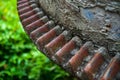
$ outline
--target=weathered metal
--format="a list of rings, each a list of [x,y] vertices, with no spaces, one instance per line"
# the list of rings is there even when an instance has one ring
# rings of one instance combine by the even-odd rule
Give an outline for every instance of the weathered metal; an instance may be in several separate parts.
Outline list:
[[[113,53],[116,54],[116,52],[120,52],[120,16],[120,1],[118,0],[54,0],[56,1],[50,0],[39,0],[39,3],[41,6],[49,16],[50,16],[58,23],[64,25],[64,27],[69,29],[76,34],[86,41],[91,40],[97,45],[99,45],[107,47],[109,52],[113,54]]]
[[[77,69],[82,63],[86,56],[87,57],[89,54],[89,49],[92,45],[92,43],[90,42],[86,42],[80,49],[80,50],[75,53],[76,55],[72,57],[69,61],[67,66],[70,66],[72,69],[72,71],[76,71]]]
[[[120,1],[118,0],[19,0],[17,4],[18,6],[18,11],[23,27],[32,40],[38,48],[41,51],[52,60],[57,64],[58,64],[62,67],[67,71],[81,80],[120,80],[120,5]]]

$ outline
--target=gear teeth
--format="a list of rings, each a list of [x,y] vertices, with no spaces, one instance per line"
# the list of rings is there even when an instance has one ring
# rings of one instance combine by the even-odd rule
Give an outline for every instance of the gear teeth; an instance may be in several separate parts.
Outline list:
[[[32,10],[35,8],[37,8],[37,4],[34,3],[29,6],[26,6],[26,7],[19,10],[19,13],[20,15]]]
[[[117,80],[115,79],[116,75],[120,72],[120,54],[117,54],[111,61],[108,66],[105,72],[101,78],[100,80],[115,80],[113,79]]]
[[[18,6],[18,9],[23,9],[25,7],[29,6],[31,4],[28,2],[26,2]]]
[[[94,75],[99,69],[105,61],[106,58],[103,56],[107,55],[107,51],[106,53],[107,50],[105,48],[101,47],[95,54],[89,62],[89,64],[88,62],[86,66],[85,67],[83,73],[85,77],[86,74],[86,78],[87,76],[89,80],[93,80],[95,76]]]
[[[61,30],[60,26],[57,26],[55,27],[48,32],[46,33],[42,36],[37,39],[36,44],[38,45],[38,49],[40,49],[40,50],[44,48],[44,46],[48,43],[58,35],[62,32],[62,28]]]
[[[75,50],[77,41],[75,40],[79,37],[73,37],[70,41],[63,46],[57,53],[56,51],[55,58],[57,59],[58,63],[64,63],[65,61],[65,57],[66,57],[71,54],[70,53],[74,48]]]
[[[56,25],[54,23],[51,19],[51,21],[48,21],[47,23],[40,27],[30,33],[30,36],[33,41],[35,41],[41,36],[47,32]]]
[[[18,8],[22,5],[24,5],[22,4],[26,5],[26,3],[32,4],[30,3],[36,3],[35,0],[29,0],[31,1],[27,0],[21,0],[17,2]]]
[[[48,55],[51,56],[55,54],[60,48],[62,48],[63,45],[69,40],[71,36],[69,32],[67,31],[65,31],[62,33],[57,37],[45,46],[45,48],[47,52]]]
[[[25,29],[26,30],[29,35],[30,33],[31,32],[36,29],[40,27],[45,24],[48,20],[48,17],[47,16],[43,16],[42,18],[36,21],[35,21],[32,23],[26,26]]]
[[[35,21],[43,17],[44,15],[43,11],[41,11],[35,14],[31,11],[25,14],[29,15],[29,17],[25,19],[23,18],[20,19],[24,19],[22,22],[23,25],[26,26],[33,22],[34,21]],[[31,15],[32,15],[32,16],[31,17]]]
[[[21,4],[28,2],[28,0],[20,0],[17,2],[18,6]]]
[[[60,26],[55,24],[54,21],[49,19],[48,16],[46,16],[42,9],[43,8],[39,8],[38,5],[35,0],[19,0],[17,3],[18,7],[17,7],[19,15],[20,15],[20,19],[23,25],[25,30],[28,34],[39,50],[45,53],[46,57],[47,56],[57,64],[64,68],[67,71],[81,80],[119,80],[120,78],[120,53],[118,53],[115,57],[111,58],[109,55],[109,53],[105,47],[99,46],[96,47],[91,41],[84,41],[77,36],[74,36],[69,30],[63,29],[64,28]],[[83,43],[84,42],[86,43]]]
[[[17,6],[19,7],[17,7],[19,10],[24,8],[25,7],[30,6],[30,5],[35,3],[35,1],[31,1],[27,2],[18,3],[21,4]]]
[[[39,16],[38,17],[42,14],[37,13],[40,12],[42,12],[41,9],[37,8],[34,8],[34,9],[25,13],[20,15],[20,19],[23,20],[32,16],[36,14],[36,12]]]
[[[80,49],[80,50],[76,52],[76,53],[68,62],[68,66],[72,68],[72,71],[76,71],[79,65],[80,67],[81,63],[82,65],[83,59],[89,55],[89,49],[92,45],[91,44],[93,43],[89,42],[86,42]]]

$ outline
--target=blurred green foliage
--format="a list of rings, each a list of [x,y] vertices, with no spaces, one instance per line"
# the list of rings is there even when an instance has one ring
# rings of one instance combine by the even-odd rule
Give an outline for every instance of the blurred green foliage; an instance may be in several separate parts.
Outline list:
[[[74,79],[70,77],[68,73],[66,73],[62,70],[56,65],[54,64],[42,54],[38,51],[34,45],[26,35],[23,30],[17,13],[16,4],[17,1],[15,0],[0,0],[0,80],[72,80]]]

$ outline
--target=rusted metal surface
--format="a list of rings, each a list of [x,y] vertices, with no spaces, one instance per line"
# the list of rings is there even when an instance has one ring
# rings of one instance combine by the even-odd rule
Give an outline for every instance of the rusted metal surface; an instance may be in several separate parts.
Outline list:
[[[48,20],[47,16],[45,16],[35,21],[32,21],[34,22],[30,24],[25,27],[26,30],[29,35],[30,33],[30,32],[45,24]]]
[[[119,71],[120,73],[120,54],[117,54],[111,61],[106,70],[101,79],[102,80],[111,80],[115,79],[115,77],[118,73]]]
[[[58,26],[55,27],[48,32],[43,35],[37,39],[36,44],[40,47],[38,48],[43,50],[44,46],[47,44],[53,39],[61,33],[60,27]]]
[[[42,17],[44,14],[42,11],[35,14],[34,15],[34,11],[29,11],[31,12],[26,13],[26,15],[31,15],[29,17],[24,19],[24,18],[20,18],[24,20],[22,22],[24,26],[26,26],[34,21],[35,21]],[[24,15],[20,16],[22,17],[23,16],[24,17]]]
[[[48,55],[50,56],[54,55],[56,51],[63,47],[63,46],[67,41],[69,38],[68,39],[69,33],[68,31],[65,31],[62,33],[57,37],[45,46],[45,48],[47,52]]]
[[[105,60],[104,56],[101,54],[105,54],[103,53],[107,54],[106,53],[104,49],[103,48],[101,52],[97,51],[99,52],[95,53],[95,55],[93,57],[88,63],[85,67],[84,70],[84,74],[86,74],[89,79],[92,80],[96,77],[93,75],[97,72]],[[101,49],[101,48],[100,47],[100,49]]]
[[[30,36],[33,41],[35,41],[41,36],[45,33],[47,33],[53,26],[54,28],[54,22],[53,21],[49,21],[43,25],[30,33]]]
[[[41,51],[52,60],[57,64],[58,64],[67,71],[78,78],[80,80],[120,80],[120,52],[118,51],[116,51],[115,56],[111,56],[110,53],[111,52],[108,47],[104,46],[105,45],[102,46],[98,44],[92,40],[82,38],[85,36],[76,36],[73,32],[72,34],[71,29],[67,29],[63,26],[58,25],[54,19],[52,20],[51,21],[50,16],[45,14],[45,13],[38,3],[38,1],[36,0],[19,0],[17,4],[18,6],[18,11],[20,18],[21,21],[26,32],[30,37],[40,51]],[[81,2],[79,3],[86,3],[88,7],[89,5],[90,7],[89,3],[87,3],[81,0]],[[94,8],[94,4],[90,5]],[[88,35],[86,31],[83,30],[85,34],[86,33]],[[104,2],[100,2],[101,5]],[[93,34],[90,34],[88,31],[89,35],[91,35]],[[110,43],[113,45],[114,45],[114,43]],[[86,5],[81,4],[84,6]],[[89,12],[85,13],[88,14]],[[71,0],[66,0],[69,1]],[[99,38],[94,38],[97,39]],[[86,1],[88,0],[84,0]],[[118,0],[114,0],[116,1]]]

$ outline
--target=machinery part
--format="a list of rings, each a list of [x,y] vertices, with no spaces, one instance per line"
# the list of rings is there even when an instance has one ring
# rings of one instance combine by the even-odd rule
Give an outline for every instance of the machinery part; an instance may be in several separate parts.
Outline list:
[[[37,2],[38,1],[32,0],[19,0],[17,4],[18,6],[18,11],[21,21],[26,32],[30,37],[35,44],[36,44],[37,48],[41,51],[53,61],[57,64],[59,65],[67,71],[81,80],[119,80],[120,78],[120,53],[116,53],[116,55],[115,57],[111,57],[107,48],[100,45],[97,45],[97,48],[95,43],[92,43],[95,41],[91,41],[87,40],[86,43],[82,38],[82,37],[77,36],[74,34],[68,29],[67,29],[63,26],[57,24],[57,23],[50,19],[51,18],[47,15],[46,15],[44,11]]]

